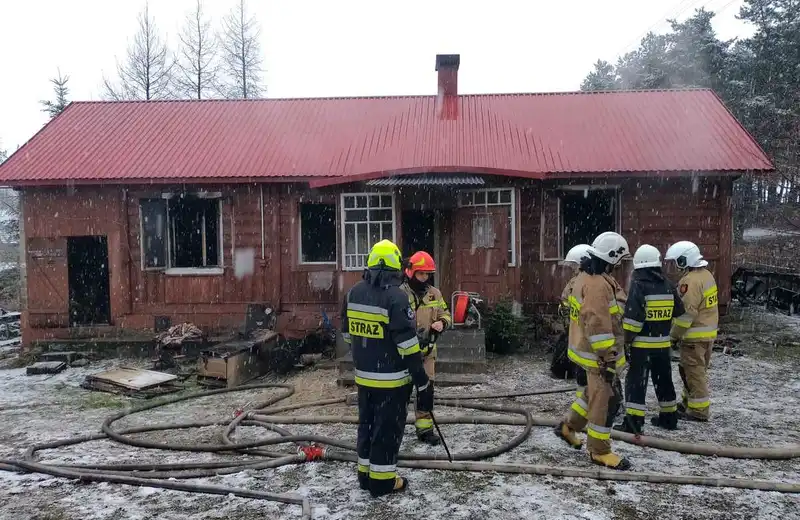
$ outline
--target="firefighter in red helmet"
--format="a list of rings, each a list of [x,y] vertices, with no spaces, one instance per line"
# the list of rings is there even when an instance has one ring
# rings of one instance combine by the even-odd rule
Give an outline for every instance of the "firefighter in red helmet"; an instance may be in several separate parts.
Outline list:
[[[417,334],[420,339],[420,344],[424,359],[424,368],[433,386],[435,373],[436,345],[435,341],[437,336],[452,325],[452,318],[442,294],[432,283],[431,276],[436,270],[435,262],[430,253],[420,251],[415,253],[409,258],[405,272],[405,281],[400,287],[408,296],[410,306],[416,313]],[[432,416],[429,412],[417,410],[415,424],[417,436],[419,440],[431,445],[437,445],[440,441],[439,436],[434,432]]]

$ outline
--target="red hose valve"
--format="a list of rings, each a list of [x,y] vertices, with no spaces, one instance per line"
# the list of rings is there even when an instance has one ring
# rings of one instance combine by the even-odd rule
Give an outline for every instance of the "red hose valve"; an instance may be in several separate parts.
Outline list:
[[[325,457],[326,451],[324,447],[313,445],[308,446],[302,446],[298,448],[298,452],[304,455],[306,461],[314,461],[321,460]]]

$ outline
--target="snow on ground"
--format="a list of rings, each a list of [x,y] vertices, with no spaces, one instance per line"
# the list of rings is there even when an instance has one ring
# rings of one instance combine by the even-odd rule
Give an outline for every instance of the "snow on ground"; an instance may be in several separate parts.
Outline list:
[[[639,483],[617,483],[552,477],[420,470],[404,470],[412,484],[407,494],[373,500],[357,486],[355,468],[350,464],[327,462],[193,480],[221,485],[306,495],[313,505],[313,518],[329,520],[419,518],[491,519],[496,520],[527,518],[596,520],[668,518],[673,519],[800,519],[800,496],[779,493]],[[800,346],[794,345],[800,331],[800,320],[751,309],[733,312],[725,327],[739,339],[744,358],[714,353],[711,369],[713,418],[710,424],[682,423],[679,432],[665,432],[646,426],[646,433],[677,440],[745,446],[781,447],[800,444],[797,396],[800,391]],[[79,484],[46,476],[0,472],[0,519],[69,520],[133,519],[152,520],[300,518],[299,507],[231,497],[209,496],[105,484]],[[140,401],[83,390],[78,385],[86,375],[112,366],[107,360],[52,376],[24,376],[24,369],[0,370],[0,458],[19,456],[30,444],[98,431],[103,418]],[[615,442],[615,448],[632,460],[634,471],[766,479],[799,483],[800,461],[746,461],[679,454]],[[125,418],[116,427],[195,420],[228,420],[236,407],[274,395],[274,390],[235,393],[179,403]],[[139,450],[103,440],[38,454],[43,462],[78,463],[121,461],[205,461],[229,458],[221,455]],[[490,383],[469,389],[441,389],[440,393],[513,391],[563,386],[547,375],[547,363],[530,355],[490,361]],[[493,459],[497,462],[533,463],[592,469],[585,452],[572,450],[545,428],[535,428],[529,439],[516,449]],[[513,437],[521,428],[508,426],[443,425],[451,450],[460,452],[491,448]],[[290,378],[298,392],[285,402],[301,402],[345,394],[348,390],[335,387],[333,370],[307,371]],[[559,417],[571,403],[570,393],[512,399],[538,415]],[[142,434],[144,438],[173,442],[217,442],[220,427]],[[297,433],[312,432],[354,442],[354,425],[290,425],[285,428]],[[355,414],[355,408],[330,406],[318,409],[290,412],[299,415]],[[409,426],[402,449],[420,452],[443,450],[418,445]],[[240,439],[254,438],[264,432],[245,426],[237,434]],[[653,413],[657,407],[651,388],[647,403]],[[441,408],[438,415],[454,413],[451,409]]]

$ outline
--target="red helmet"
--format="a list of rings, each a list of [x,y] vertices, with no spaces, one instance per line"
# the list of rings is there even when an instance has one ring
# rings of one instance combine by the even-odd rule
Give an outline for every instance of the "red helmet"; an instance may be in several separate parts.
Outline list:
[[[410,278],[412,278],[416,272],[423,272],[432,273],[436,271],[436,266],[432,256],[428,252],[420,251],[413,254],[409,259],[410,267],[406,269],[406,275]]]

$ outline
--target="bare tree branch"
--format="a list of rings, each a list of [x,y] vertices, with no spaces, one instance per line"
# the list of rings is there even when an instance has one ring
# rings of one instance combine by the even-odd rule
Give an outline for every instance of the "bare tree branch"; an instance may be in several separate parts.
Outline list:
[[[223,21],[223,33],[221,37],[223,53],[224,69],[228,80],[221,94],[229,98],[255,98],[260,96],[264,90],[261,82],[262,66],[263,62],[259,43],[260,29],[255,17],[248,17],[246,7],[245,0],[240,0],[237,4]]]
[[[210,93],[218,89],[218,76],[220,67],[217,61],[217,41],[211,30],[211,24],[205,17],[201,0],[196,0],[195,10],[188,14],[180,36],[181,46],[180,57],[176,64],[175,84],[177,92],[183,97],[201,99],[209,97]]]
[[[128,49],[124,64],[117,63],[118,85],[103,77],[104,97],[113,100],[140,100],[167,99],[172,97],[172,75],[175,59],[170,53],[165,42],[161,41],[155,21],[149,14],[149,5],[145,3],[145,9],[138,16],[139,29]]]

